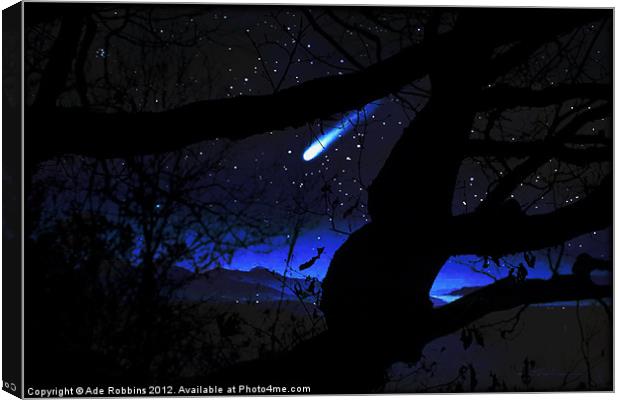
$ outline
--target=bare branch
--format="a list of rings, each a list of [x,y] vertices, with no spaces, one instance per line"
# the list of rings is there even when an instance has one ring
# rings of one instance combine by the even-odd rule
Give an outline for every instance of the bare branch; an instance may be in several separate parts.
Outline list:
[[[540,90],[533,90],[525,88],[520,88],[501,86],[496,86],[484,91],[481,95],[480,103],[483,108],[501,108],[505,109],[522,106],[533,107],[542,107],[563,102],[570,99],[579,98],[583,98],[601,100],[611,100],[612,96],[612,90],[609,84],[584,83],[571,85],[567,84],[553,86]]]
[[[540,249],[560,244],[565,241],[586,233],[606,228],[612,224],[613,199],[612,180],[610,175],[603,180],[600,186],[583,199],[549,213],[529,216],[522,213],[518,210],[498,210],[468,214],[454,218],[453,224],[448,231],[455,246],[453,250],[454,254],[473,254],[499,256],[529,250]]]
[[[578,165],[583,165],[595,162],[611,161],[612,157],[612,153],[611,140],[600,136],[589,136],[591,146],[584,148],[570,147],[577,144],[569,140],[563,143],[559,141],[555,142],[551,142],[542,140],[536,141],[512,142],[504,141],[482,140],[469,140],[466,144],[467,154],[470,156],[491,156],[507,158],[524,158],[536,153],[541,155],[545,159],[555,158],[570,163]]]
[[[509,277],[478,290],[435,310],[433,318],[434,324],[433,334],[439,337],[450,333],[490,313],[514,308],[522,305],[574,300],[605,298],[612,295],[612,286],[600,286],[571,275],[564,275],[550,280],[534,279],[517,282]]]

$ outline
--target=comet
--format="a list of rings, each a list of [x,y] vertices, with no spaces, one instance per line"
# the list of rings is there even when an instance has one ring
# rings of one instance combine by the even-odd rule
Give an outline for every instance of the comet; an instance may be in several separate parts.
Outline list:
[[[314,140],[312,144],[305,150],[302,157],[304,161],[311,161],[319,155],[338,139],[342,137],[354,127],[355,127],[361,118],[363,118],[377,108],[381,103],[369,103],[361,110],[355,110],[347,114],[333,127]]]

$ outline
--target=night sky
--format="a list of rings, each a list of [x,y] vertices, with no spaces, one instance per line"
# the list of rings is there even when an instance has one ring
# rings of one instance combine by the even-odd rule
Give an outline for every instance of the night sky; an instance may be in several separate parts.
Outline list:
[[[107,18],[107,25],[100,24],[86,61],[87,80],[108,82],[93,92],[99,107],[139,111],[160,111],[201,99],[266,94],[319,77],[346,73],[360,69],[307,24],[301,9],[262,7],[155,8],[148,26],[123,26],[123,17],[129,9],[108,5],[99,12]],[[284,229],[266,243],[238,250],[225,267],[246,270],[259,266],[297,276],[323,277],[334,253],[351,233],[367,222],[366,189],[383,164],[403,129],[426,102],[425,91],[429,82],[422,81],[405,89],[401,97],[392,96],[379,100],[355,121],[347,114],[336,116],[330,121],[320,121],[283,132],[268,132],[232,144],[225,141],[199,143],[188,149],[188,163],[198,163],[215,156],[223,142],[228,150],[223,161],[229,183],[247,185],[260,182],[268,187],[260,201],[273,206],[273,215],[266,215],[265,222],[293,226],[296,219],[283,212],[281,208],[306,209],[291,261],[287,267],[292,233]],[[560,184],[551,194],[535,189],[535,184],[569,172],[551,162],[548,175],[532,177],[533,182],[512,195],[529,213],[548,212],[558,204],[569,204],[583,195],[578,188]],[[463,163],[453,201],[454,214],[471,211],[484,197],[493,175],[474,158]],[[458,288],[491,283],[493,279],[472,269],[480,269],[483,262],[480,257],[464,255],[451,258],[437,278],[432,294],[441,295]],[[324,10],[316,8],[309,11],[325,30],[336,35],[341,45],[363,66],[375,62],[378,56],[373,42],[352,31],[338,28]],[[349,23],[356,24],[382,40],[381,57],[388,57],[406,45],[421,39],[424,32],[421,24],[408,27],[410,43],[402,43],[396,34],[349,9]],[[582,236],[567,243],[561,272],[567,272],[576,255],[585,251],[599,257],[609,258],[609,231]],[[355,124],[312,160],[306,161],[301,157],[316,138],[343,124]],[[529,271],[530,277],[550,277],[545,250],[538,253],[537,268]],[[410,178],[403,177],[402,193],[425,197],[425,189]],[[506,131],[528,130],[524,118],[516,112]],[[296,268],[315,255],[320,246],[326,250],[314,265],[302,273]],[[486,272],[499,278],[508,275],[508,269],[492,265]],[[517,265],[522,258],[515,256],[501,259],[504,265]],[[75,94],[67,93],[60,102],[69,105],[76,103]],[[124,35],[110,36],[106,34],[122,25]],[[134,45],[138,39],[151,43],[152,47]],[[108,87],[121,87],[125,90],[111,91]],[[148,132],[136,132],[148,140]],[[124,160],[114,160],[120,169]],[[201,128],[209,131],[209,120]],[[63,172],[56,170],[51,175],[60,176]],[[34,66],[38,57],[31,55]]]

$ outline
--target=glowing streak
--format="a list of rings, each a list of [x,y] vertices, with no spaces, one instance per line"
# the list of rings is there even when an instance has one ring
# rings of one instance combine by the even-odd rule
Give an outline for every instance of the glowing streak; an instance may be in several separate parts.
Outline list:
[[[315,158],[330,146],[334,142],[348,132],[352,128],[356,126],[359,120],[370,113],[380,105],[379,103],[368,103],[362,111],[353,111],[349,113],[332,128],[316,139],[303,153],[303,158],[305,161],[309,161]]]

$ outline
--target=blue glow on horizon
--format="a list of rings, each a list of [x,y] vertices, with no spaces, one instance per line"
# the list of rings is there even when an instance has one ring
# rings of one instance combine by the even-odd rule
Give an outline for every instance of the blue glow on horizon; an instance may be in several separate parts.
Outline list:
[[[361,116],[363,117],[367,115],[377,108],[381,104],[377,102],[367,104],[361,111],[355,110],[346,115],[332,128],[319,137],[304,151],[303,156],[304,161],[310,161],[315,158],[330,146],[334,142],[345,134],[359,122]]]

